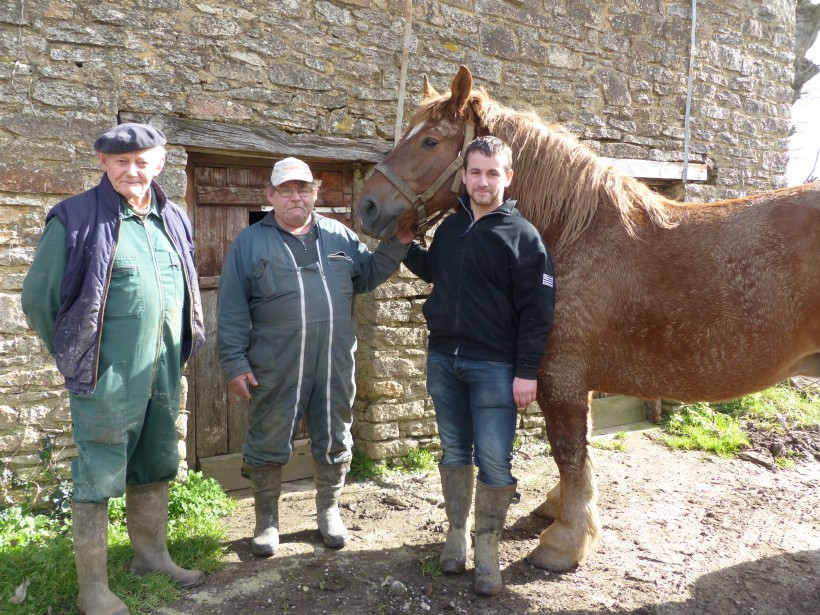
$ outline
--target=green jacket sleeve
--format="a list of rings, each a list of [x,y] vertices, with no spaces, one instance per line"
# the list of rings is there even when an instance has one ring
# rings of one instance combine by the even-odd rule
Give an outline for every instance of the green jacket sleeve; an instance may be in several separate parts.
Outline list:
[[[217,345],[219,359],[228,381],[241,374],[252,371],[246,355],[250,344],[251,319],[249,301],[251,290],[250,272],[241,252],[241,238],[234,241],[226,256],[221,273],[217,299]]]
[[[47,224],[41,237],[31,266],[23,282],[22,307],[29,324],[37,333],[51,354],[54,355],[55,321],[61,305],[61,288],[65,267],[65,228],[55,216]]]
[[[409,246],[401,244],[394,236],[380,241],[375,251],[370,252],[364,242],[359,242],[357,258],[358,262],[358,274],[353,278],[354,289],[357,294],[372,290],[385,281],[397,270],[407,254]]]

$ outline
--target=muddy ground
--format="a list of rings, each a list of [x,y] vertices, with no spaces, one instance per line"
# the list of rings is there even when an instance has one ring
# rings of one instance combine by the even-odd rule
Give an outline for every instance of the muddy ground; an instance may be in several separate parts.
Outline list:
[[[258,559],[251,555],[249,538],[254,526],[253,505],[247,492],[236,492],[241,504],[229,519],[230,531],[225,568],[207,578],[205,584],[159,612],[165,615],[191,614],[344,613],[362,614],[467,613],[508,614],[523,613],[602,613],[760,615],[815,615],[820,613],[820,463],[811,448],[820,445],[820,433],[795,435],[808,454],[791,469],[772,469],[766,441],[744,459],[727,460],[699,452],[673,452],[655,441],[657,430],[628,432],[625,451],[594,449],[604,535],[599,549],[573,571],[557,574],[536,569],[524,560],[547,522],[529,515],[557,479],[557,469],[540,444],[527,444],[516,453],[514,472],[519,481],[520,501],[511,506],[500,548],[505,591],[493,598],[477,597],[472,590],[472,559],[463,575],[433,577],[424,573],[422,562],[438,555],[445,536],[446,524],[437,472],[349,484],[342,496],[342,514],[353,536],[348,546],[337,552],[324,547],[315,524],[314,492],[310,482],[291,485],[280,506],[282,546],[272,559]]]

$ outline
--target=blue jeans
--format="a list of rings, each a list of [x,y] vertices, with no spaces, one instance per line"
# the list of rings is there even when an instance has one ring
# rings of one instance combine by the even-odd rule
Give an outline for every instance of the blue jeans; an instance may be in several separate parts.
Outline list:
[[[512,392],[514,365],[483,360],[470,359],[429,351],[427,365],[427,389],[434,403],[439,434],[443,450],[441,466],[462,466],[474,464],[479,468],[478,479],[489,486],[507,486],[517,483],[512,475],[512,450],[518,415]]]

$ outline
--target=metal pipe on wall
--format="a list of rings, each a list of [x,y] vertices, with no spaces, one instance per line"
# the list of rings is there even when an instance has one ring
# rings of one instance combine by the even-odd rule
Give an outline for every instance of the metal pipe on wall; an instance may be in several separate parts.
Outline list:
[[[684,127],[684,136],[683,169],[681,182],[683,186],[687,183],[689,154],[690,122],[691,106],[693,83],[694,62],[696,35],[695,37],[697,18],[697,0],[692,0],[690,43],[687,92]]]
[[[402,133],[401,129],[402,125],[407,73],[407,68],[409,51],[411,36],[412,14],[412,0],[405,0],[405,14],[404,37],[398,97],[397,113],[394,134],[394,147],[398,142]]]

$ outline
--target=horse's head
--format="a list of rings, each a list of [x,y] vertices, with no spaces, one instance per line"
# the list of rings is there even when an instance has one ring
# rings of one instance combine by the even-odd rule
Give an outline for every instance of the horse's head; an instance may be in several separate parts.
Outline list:
[[[475,113],[471,107],[473,79],[469,70],[463,65],[452,82],[450,94],[439,95],[430,85],[425,75],[422,104],[414,115],[404,136],[364,184],[357,203],[357,208],[363,231],[374,237],[385,238],[407,229],[422,234],[429,223],[429,217],[453,207],[454,197],[461,185],[461,154],[472,139]]]

